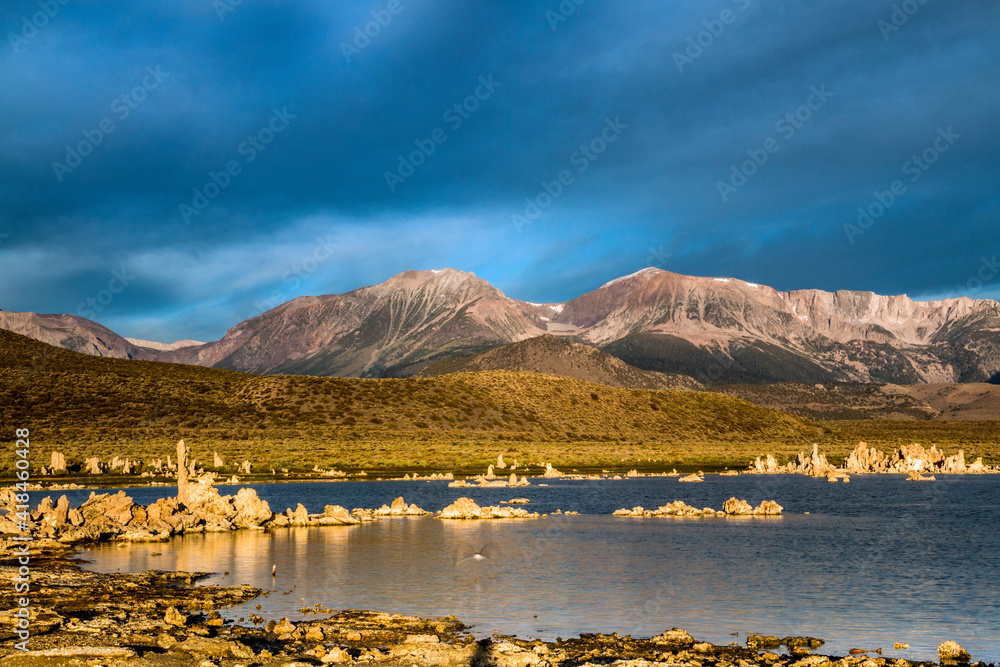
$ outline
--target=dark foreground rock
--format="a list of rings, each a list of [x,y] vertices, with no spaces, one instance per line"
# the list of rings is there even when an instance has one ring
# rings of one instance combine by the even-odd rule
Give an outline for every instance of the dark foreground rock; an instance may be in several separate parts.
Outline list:
[[[276,666],[371,663],[386,667],[583,667],[587,666],[650,667],[655,664],[694,667],[913,667],[920,664],[873,655],[850,655],[841,659],[811,654],[823,641],[806,637],[747,637],[747,645],[719,646],[697,641],[683,630],[671,629],[649,639],[617,635],[585,634],[577,638],[547,642],[500,636],[477,641],[455,617],[428,619],[366,611],[317,609],[309,610],[323,618],[299,622],[266,620],[252,614],[236,623],[223,619],[218,609],[255,598],[262,591],[248,586],[225,587],[193,585],[206,574],[156,571],[133,574],[82,572],[69,547],[52,540],[31,543],[31,636],[28,653],[15,649],[13,613],[18,603],[12,580],[18,576],[16,559],[11,557],[12,543],[6,543],[0,573],[0,623],[0,667],[126,666],[167,667],[194,665],[203,667]],[[948,656],[964,657],[958,646]]]

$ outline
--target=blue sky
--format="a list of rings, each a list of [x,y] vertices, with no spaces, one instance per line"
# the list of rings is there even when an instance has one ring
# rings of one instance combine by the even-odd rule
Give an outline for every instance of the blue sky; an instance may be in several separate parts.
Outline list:
[[[565,300],[648,265],[693,275],[733,276],[783,289],[854,289],[922,297],[1000,297],[998,222],[1000,218],[1000,6],[995,2],[849,0],[664,2],[484,1],[276,2],[181,0],[163,6],[82,1],[4,2],[0,14],[0,309],[18,311],[82,313],[89,298],[106,297],[88,315],[123,335],[167,341],[182,338],[212,340],[243,319],[299,295],[345,292],[409,269],[452,267],[475,272],[514,298],[540,302]]]

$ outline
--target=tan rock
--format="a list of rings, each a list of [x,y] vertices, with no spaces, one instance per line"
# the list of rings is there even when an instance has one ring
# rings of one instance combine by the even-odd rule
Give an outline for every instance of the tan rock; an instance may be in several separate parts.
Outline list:
[[[652,637],[650,641],[656,644],[664,644],[687,647],[691,646],[696,642],[685,630],[674,628],[659,635]]]
[[[733,516],[748,516],[754,513],[753,507],[746,500],[739,500],[734,497],[732,497],[723,503],[723,511],[726,515]]]
[[[248,488],[240,488],[232,502],[236,512],[235,516],[231,519],[233,524],[238,527],[256,529],[262,528],[264,523],[271,520],[273,516],[268,503],[260,499],[254,489]]]
[[[188,486],[187,449],[183,440],[179,440],[176,447],[177,459],[177,487],[178,491],[177,496],[178,501],[183,502],[187,499]]]
[[[324,514],[319,519],[312,521],[320,525],[356,525],[360,523],[360,520],[352,516],[350,512],[341,506],[337,505],[327,505],[324,509]]]
[[[69,646],[39,650],[34,650],[23,652],[18,652],[14,655],[22,657],[37,658],[65,657],[72,658],[128,658],[136,656],[135,651],[121,647],[99,646]],[[38,663],[43,665],[56,664],[67,664],[62,661],[54,663],[49,661]]]
[[[203,637],[189,637],[168,647],[168,650],[173,653],[184,653],[196,657],[207,657],[216,659],[225,658],[253,659],[255,656],[252,649],[239,642]]]
[[[485,650],[484,663],[498,667],[542,667],[548,665],[552,662],[533,651],[522,648],[509,641],[501,641],[490,644]]]
[[[293,512],[290,508],[286,513],[289,518],[289,524],[293,526],[304,526],[308,525],[309,519],[308,511],[303,504],[298,503],[296,510]]]
[[[346,651],[338,647],[331,647],[321,659],[321,662],[325,664],[334,664],[352,661],[351,655]]]
[[[480,507],[471,498],[461,497],[441,511],[438,518],[443,519],[495,519],[518,518],[537,518],[539,513],[530,513],[522,508],[504,507],[496,506]]]
[[[408,506],[403,497],[398,497],[393,502],[391,506],[384,505],[380,508],[371,512],[372,516],[421,516],[429,513],[414,504]]]
[[[170,606],[166,611],[164,618],[164,622],[168,625],[182,627],[186,624],[188,617],[177,610],[176,606]]]
[[[784,508],[775,501],[769,499],[768,501],[764,501],[753,510],[753,515],[764,516],[772,516],[781,515]]]
[[[965,462],[964,451],[960,449],[958,453],[952,456],[946,457],[943,461],[940,468],[941,473],[962,474],[968,472],[968,468]]]
[[[296,628],[295,624],[285,617],[283,617],[280,622],[277,623],[273,629],[273,633],[280,635],[290,634],[294,632]]]
[[[61,452],[53,451],[50,458],[50,468],[52,473],[59,472],[66,472],[66,464],[64,455]]]
[[[943,662],[969,662],[972,656],[955,641],[948,640],[938,646],[939,659]]]

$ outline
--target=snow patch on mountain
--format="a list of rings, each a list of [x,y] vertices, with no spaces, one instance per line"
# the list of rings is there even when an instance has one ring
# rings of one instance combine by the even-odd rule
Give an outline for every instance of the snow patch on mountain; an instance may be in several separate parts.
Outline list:
[[[602,288],[610,286],[629,279],[635,277],[652,272],[658,272],[661,270],[654,267],[647,267],[631,274],[614,279],[601,286]]]

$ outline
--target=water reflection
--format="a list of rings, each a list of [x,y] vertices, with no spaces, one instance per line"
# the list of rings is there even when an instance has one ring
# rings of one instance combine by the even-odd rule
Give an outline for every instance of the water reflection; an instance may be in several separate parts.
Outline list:
[[[724,643],[754,633],[821,636],[828,641],[823,651],[844,653],[852,647],[890,647],[895,640],[909,643],[912,649],[885,655],[934,660],[938,642],[956,639],[978,659],[1000,660],[1000,560],[999,477],[943,484],[933,493],[901,480],[860,478],[845,487],[803,478],[785,479],[775,496],[794,511],[780,518],[638,519],[594,515],[558,516],[522,521],[444,521],[431,518],[394,518],[352,527],[297,528],[188,536],[157,544],[99,547],[86,554],[100,570],[174,569],[218,572],[212,583],[250,584],[276,592],[230,611],[235,618],[257,610],[268,618],[301,618],[301,607],[363,608],[428,616],[453,615],[476,626],[475,633],[483,637],[494,630],[545,639],[596,631],[652,635],[677,625],[699,638]],[[664,502],[687,492],[697,505],[720,505],[716,498],[733,493],[732,486],[689,490],[662,480],[636,480],[614,488],[628,497],[604,498],[600,485],[567,485],[557,493],[529,487],[524,494],[539,494],[538,505],[611,507]],[[452,490],[427,486],[430,509],[449,503]],[[383,487],[372,485],[357,492],[372,493]],[[749,484],[737,477],[724,484]],[[357,505],[378,506],[383,498]]]

